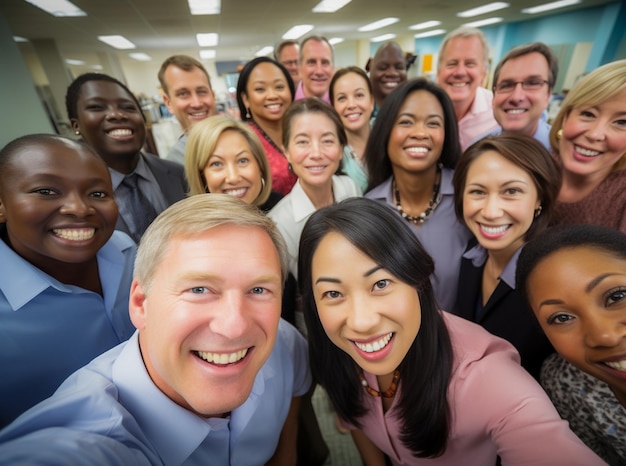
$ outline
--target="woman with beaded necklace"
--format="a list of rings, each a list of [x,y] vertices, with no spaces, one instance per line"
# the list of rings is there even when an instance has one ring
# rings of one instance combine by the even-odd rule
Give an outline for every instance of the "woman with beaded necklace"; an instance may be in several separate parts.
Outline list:
[[[293,101],[295,90],[293,82],[286,68],[279,63],[267,57],[258,57],[248,62],[241,71],[237,85],[237,100],[242,120],[248,124],[257,135],[263,146],[269,163],[273,189],[283,195],[288,194],[297,180],[297,176],[288,169],[288,162],[281,147],[283,134],[282,117]]]
[[[452,181],[454,167],[461,153],[456,120],[452,104],[448,96],[440,87],[424,78],[418,78],[407,82],[398,88],[385,99],[371,132],[364,156],[368,174],[370,191],[366,193],[365,197],[383,202],[394,208],[410,225],[413,231],[435,262],[435,272],[431,278],[438,305],[445,310],[452,309],[457,291],[459,269],[461,258],[471,234],[467,228],[458,221],[455,215]]]

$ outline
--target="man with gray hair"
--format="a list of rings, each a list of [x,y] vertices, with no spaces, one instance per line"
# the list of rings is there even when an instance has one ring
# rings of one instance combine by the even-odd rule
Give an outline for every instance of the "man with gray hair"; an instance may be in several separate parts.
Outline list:
[[[334,71],[334,54],[333,47],[325,37],[316,35],[305,38],[300,46],[299,67],[301,81],[296,90],[294,101],[309,97],[317,97],[330,104],[329,93],[330,82]]]
[[[288,271],[286,246],[273,221],[252,206],[225,194],[195,195],[178,202],[159,215],[144,234],[137,253],[129,303],[130,318],[137,330],[130,340],[110,350],[70,376],[52,397],[38,404],[0,432],[0,457],[5,464],[227,465],[296,464],[296,442],[300,399],[311,387],[306,342],[294,327],[280,319],[282,287]]]
[[[474,139],[496,129],[498,124],[493,115],[492,107],[493,93],[484,87],[489,63],[489,48],[483,33],[477,28],[462,27],[452,31],[446,35],[439,50],[436,83],[444,89],[452,101],[454,107],[459,129],[459,137],[462,150],[466,149]]]

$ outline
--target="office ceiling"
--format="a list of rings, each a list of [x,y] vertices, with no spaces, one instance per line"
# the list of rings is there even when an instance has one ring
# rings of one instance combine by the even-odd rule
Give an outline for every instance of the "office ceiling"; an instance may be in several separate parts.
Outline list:
[[[512,6],[497,12],[468,19],[455,17],[457,12],[481,5],[491,0],[354,0],[336,13],[314,13],[310,11],[320,0],[222,0],[222,11],[220,15],[208,16],[191,16],[186,0],[73,0],[74,4],[86,12],[88,16],[57,18],[35,7],[23,0],[1,0],[0,10],[6,19],[13,34],[28,39],[54,39],[63,58],[81,60],[89,64],[98,63],[97,52],[115,53],[123,64],[128,59],[128,52],[143,52],[159,63],[173,53],[187,53],[198,57],[199,48],[194,34],[205,32],[219,32],[216,61],[248,61],[261,47],[276,44],[290,27],[296,24],[311,24],[315,26],[312,33],[333,37],[343,37],[346,41],[371,38],[386,33],[393,33],[403,36],[415,34],[408,26],[430,20],[438,20],[443,23],[439,27],[449,31],[466,22],[492,16],[503,16],[505,23],[533,19],[543,15],[529,15],[521,13],[522,8],[542,4],[545,0],[507,0]],[[136,49],[119,51],[99,41],[97,35],[123,35],[137,45]],[[358,32],[358,27],[390,15],[401,19],[397,24],[372,32]],[[579,4],[556,11],[560,13],[607,3],[615,0],[584,0]],[[21,47],[29,47],[25,42]]]

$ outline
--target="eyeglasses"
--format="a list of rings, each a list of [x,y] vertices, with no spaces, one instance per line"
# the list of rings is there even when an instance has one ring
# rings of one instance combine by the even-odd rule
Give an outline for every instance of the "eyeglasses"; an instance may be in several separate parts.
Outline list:
[[[523,90],[532,91],[538,91],[546,84],[549,82],[545,80],[541,80],[531,79],[533,80],[521,81],[504,81],[494,86],[494,91],[498,93],[509,93],[513,92],[517,85],[521,84]]]
[[[282,65],[286,67],[290,66],[294,66],[298,65],[298,61],[296,60],[288,60],[290,61],[285,61],[281,62]]]

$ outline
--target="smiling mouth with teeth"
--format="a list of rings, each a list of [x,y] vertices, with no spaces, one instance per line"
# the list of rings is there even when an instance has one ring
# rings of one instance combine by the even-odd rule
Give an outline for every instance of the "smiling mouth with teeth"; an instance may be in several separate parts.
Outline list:
[[[70,229],[68,228],[66,229],[53,229],[53,233],[57,236],[64,239],[72,241],[84,241],[90,239],[94,236],[95,232],[95,228],[74,228]]]
[[[248,348],[231,353],[216,353],[200,351],[193,351],[197,356],[207,362],[216,365],[224,366],[236,363],[244,359],[248,352]]]
[[[371,343],[364,344],[354,341],[355,346],[360,350],[367,353],[371,353],[379,351],[386,347],[390,341],[393,336],[393,332],[390,332],[379,339]]]

